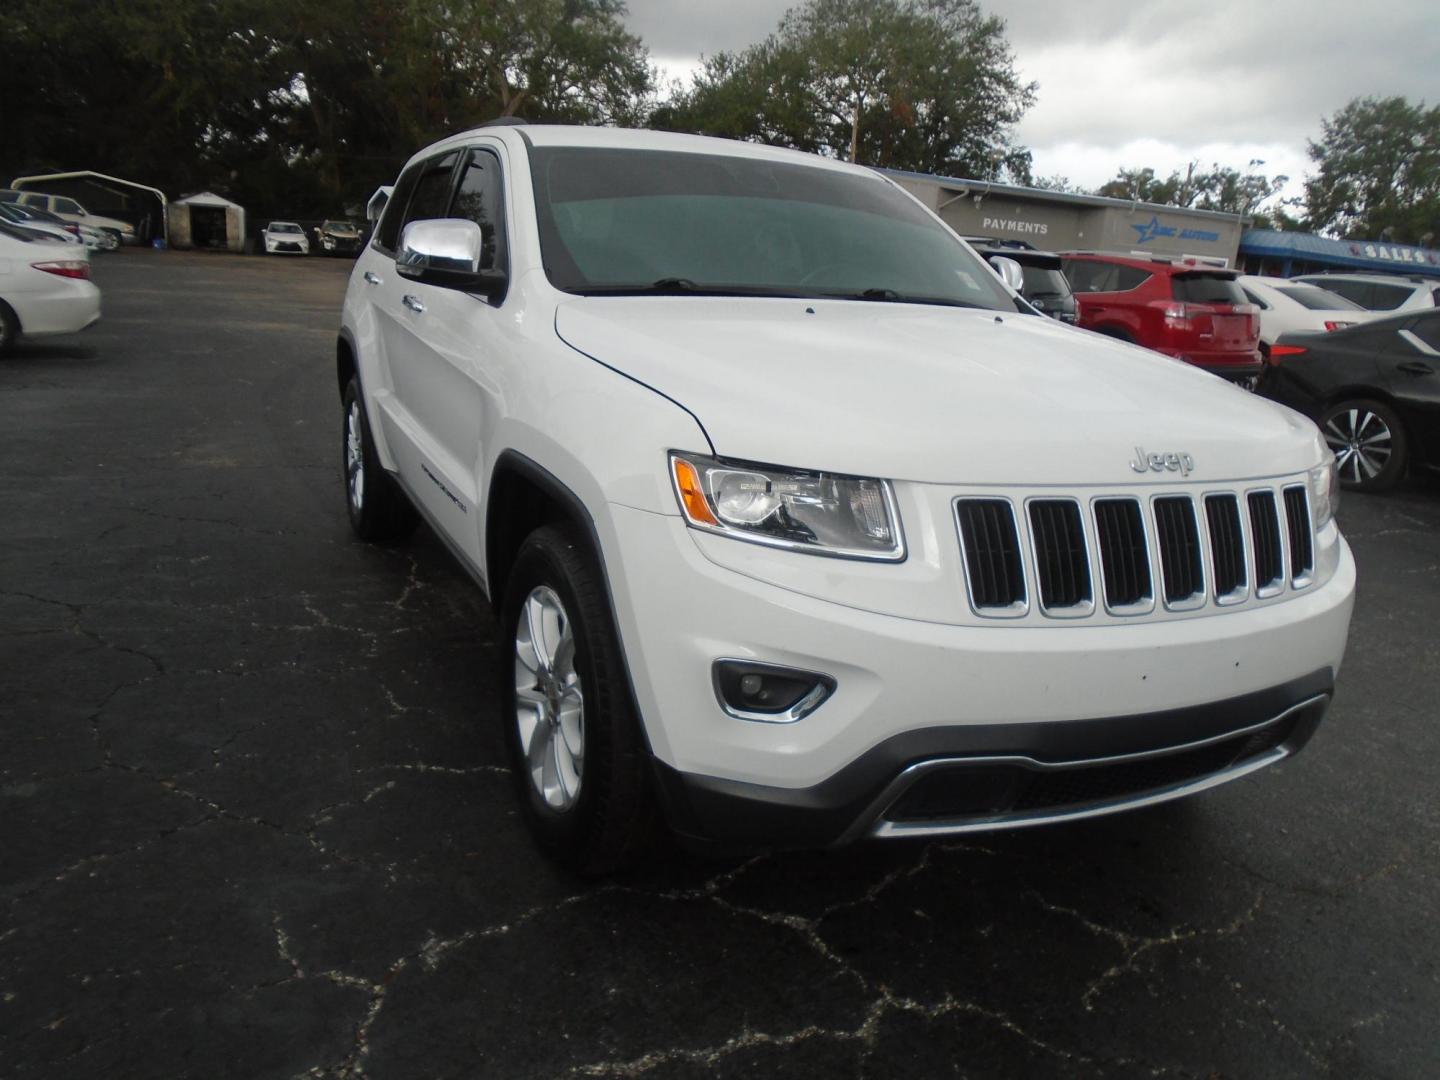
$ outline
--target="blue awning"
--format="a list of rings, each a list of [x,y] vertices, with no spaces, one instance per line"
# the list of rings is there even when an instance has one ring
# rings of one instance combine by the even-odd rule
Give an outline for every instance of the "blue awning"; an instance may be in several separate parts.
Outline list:
[[[1398,274],[1417,274],[1440,278],[1440,250],[1368,240],[1336,240],[1308,233],[1252,229],[1242,235],[1239,250],[1242,256],[1300,261],[1362,271]]]

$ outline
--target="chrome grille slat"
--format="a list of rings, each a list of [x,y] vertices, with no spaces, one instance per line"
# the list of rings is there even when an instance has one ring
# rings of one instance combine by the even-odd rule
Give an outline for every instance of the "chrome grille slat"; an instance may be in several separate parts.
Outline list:
[[[994,494],[981,490],[953,498],[966,594],[974,614],[986,618],[1006,618],[1028,624],[1057,619],[1178,617],[1208,608],[1251,606],[1311,585],[1318,560],[1307,488],[1293,478],[1268,483],[1221,485],[1219,489],[1135,490],[1112,493],[1102,488],[1060,493],[1041,488]]]
[[[1283,583],[1284,571],[1275,496],[1271,490],[1251,491],[1246,497],[1250,513],[1256,591],[1259,596],[1273,595]]]
[[[1097,500],[1094,504],[1097,537],[1106,602],[1112,610],[1127,609],[1146,604],[1152,598],[1148,546],[1140,503],[1135,498],[1107,498]]]
[[[1091,601],[1089,561],[1079,505],[1074,499],[1034,499],[1028,505],[1038,580],[1038,592],[1042,606],[1048,610],[1080,608]]]
[[[1001,612],[1024,607],[1026,596],[1018,533],[1011,504],[1004,499],[968,499],[957,502],[956,511],[965,552],[965,564],[972,603],[977,610],[990,609]]]
[[[1305,488],[1298,486],[1290,486],[1283,489],[1289,545],[1291,583],[1298,586],[1307,583],[1313,568],[1313,539],[1311,535],[1311,517]]]
[[[1215,595],[1221,603],[1243,596],[1249,581],[1244,553],[1244,540],[1237,499],[1233,494],[1216,494],[1205,497],[1205,507],[1211,547],[1212,571]]]
[[[1166,496],[1154,500],[1157,535],[1160,549],[1163,592],[1166,603],[1172,606],[1190,601],[1203,594],[1204,586],[1200,541],[1192,500],[1187,496]]]

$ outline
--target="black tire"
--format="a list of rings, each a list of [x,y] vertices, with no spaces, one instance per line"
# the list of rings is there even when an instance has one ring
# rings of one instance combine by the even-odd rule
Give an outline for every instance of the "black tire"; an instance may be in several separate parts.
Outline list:
[[[647,852],[660,829],[650,785],[648,753],[629,688],[624,658],[614,630],[601,573],[590,549],[573,527],[552,525],[536,529],[522,544],[502,597],[500,682],[506,743],[523,815],[540,846],[566,869],[584,876],[600,876],[631,866]],[[523,672],[528,682],[531,669],[521,660],[521,619],[537,590],[549,590],[566,618],[573,643],[571,666],[581,692],[580,729],[583,753],[573,802],[561,809],[549,803],[532,777],[521,732],[519,686]],[[537,712],[529,712],[537,731],[547,722]]]
[[[20,325],[17,317],[11,308],[4,302],[0,300],[0,355],[5,355],[13,349],[20,334]]]
[[[1320,422],[1321,432],[1336,455],[1341,484],[1346,489],[1370,494],[1393,489],[1405,475],[1408,465],[1408,438],[1398,414],[1388,404],[1371,399],[1355,398],[1333,403],[1324,413]]]
[[[396,482],[382,466],[376,452],[358,382],[353,376],[344,390],[342,415],[342,474],[350,523],[356,536],[368,542],[384,543],[404,540],[413,532],[418,520],[418,514]],[[352,422],[358,444],[359,484],[357,492],[354,467],[357,461],[352,455]]]

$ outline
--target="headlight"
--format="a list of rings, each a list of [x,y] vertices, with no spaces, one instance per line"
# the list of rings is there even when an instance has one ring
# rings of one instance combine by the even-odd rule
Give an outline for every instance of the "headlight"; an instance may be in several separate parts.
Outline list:
[[[1317,532],[1333,519],[1338,511],[1341,494],[1336,458],[1330,453],[1325,462],[1309,472],[1310,499],[1315,528]]]
[[[839,557],[899,561],[906,555],[892,487],[887,481],[734,462],[690,454],[671,453],[670,460],[672,480],[686,521],[693,527],[752,542]]]

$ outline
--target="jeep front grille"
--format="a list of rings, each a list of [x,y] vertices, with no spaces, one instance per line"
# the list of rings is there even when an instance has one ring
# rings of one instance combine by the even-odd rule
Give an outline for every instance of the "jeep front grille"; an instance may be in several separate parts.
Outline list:
[[[1237,485],[1235,489],[1197,493],[1054,494],[1042,488],[1031,496],[962,495],[954,501],[969,601],[978,616],[1024,619],[1086,618],[1103,612],[1112,617],[1148,616],[1162,608],[1175,613],[1278,597],[1287,587],[1304,588],[1313,580],[1315,562],[1314,535],[1304,486],[1249,489]],[[1029,596],[1039,599],[1032,612]]]

